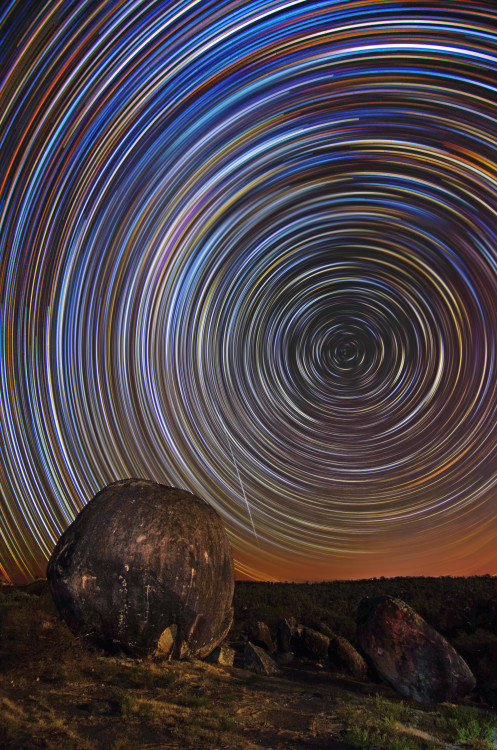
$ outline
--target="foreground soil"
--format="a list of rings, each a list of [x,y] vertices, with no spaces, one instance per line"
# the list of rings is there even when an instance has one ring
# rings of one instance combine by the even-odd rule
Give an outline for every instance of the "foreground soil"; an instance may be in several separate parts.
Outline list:
[[[370,682],[360,682],[307,662],[295,662],[284,668],[282,677],[261,677],[241,668],[215,666],[202,661],[164,662],[130,659],[120,655],[109,656],[72,635],[58,617],[48,592],[41,583],[38,589],[4,589],[0,594],[0,747],[8,750],[38,748],[76,749],[173,748],[264,748],[293,750],[344,749],[358,747],[392,750],[434,750],[438,748],[497,749],[497,713],[468,699],[465,705],[426,707],[399,698],[388,686]]]

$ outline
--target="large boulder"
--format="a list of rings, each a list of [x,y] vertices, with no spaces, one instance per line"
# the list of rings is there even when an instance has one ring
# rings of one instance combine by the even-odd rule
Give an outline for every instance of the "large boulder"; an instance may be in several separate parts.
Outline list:
[[[363,599],[359,605],[357,635],[362,650],[372,662],[382,679],[389,683],[404,697],[431,704],[446,701],[454,702],[475,688],[475,678],[464,660],[444,638],[403,601],[386,596]]]
[[[118,647],[131,654],[140,655],[157,652],[177,659],[189,655],[204,659],[223,639],[231,626],[234,583],[233,566],[228,539],[220,517],[205,501],[185,491],[143,480],[129,479],[111,484],[100,492],[87,504],[60,538],[50,559],[47,571],[49,585],[58,610],[75,633],[89,635],[106,647]]]

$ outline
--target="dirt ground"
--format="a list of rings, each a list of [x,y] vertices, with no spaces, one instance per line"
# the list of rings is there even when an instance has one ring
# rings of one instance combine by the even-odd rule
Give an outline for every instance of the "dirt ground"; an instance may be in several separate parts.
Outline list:
[[[213,665],[199,660],[160,662],[151,659],[139,660],[119,655],[111,656],[73,636],[57,614],[48,594],[5,603],[0,621],[0,748],[7,750],[30,750],[34,747],[61,750],[137,750],[149,748],[173,750],[236,748],[282,750],[346,750],[353,747],[376,748],[383,750],[434,750],[440,748],[487,750],[497,747],[497,712],[467,700],[465,705],[426,707],[400,698],[389,686],[371,682],[360,682],[309,662],[296,662],[282,668],[282,677],[265,677],[240,668]]]

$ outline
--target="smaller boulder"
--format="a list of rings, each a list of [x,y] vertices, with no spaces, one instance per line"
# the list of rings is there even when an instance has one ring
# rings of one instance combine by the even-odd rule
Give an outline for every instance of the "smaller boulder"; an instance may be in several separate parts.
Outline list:
[[[303,655],[316,660],[327,658],[330,641],[328,637],[317,631],[307,627],[303,627],[300,638],[300,647]]]
[[[350,675],[358,679],[366,679],[368,668],[364,659],[352,645],[348,640],[338,635],[333,635],[330,639],[328,654],[330,668]]]
[[[244,667],[249,670],[253,671],[257,673],[271,676],[272,675],[281,675],[281,671],[273,658],[262,648],[253,644],[249,641],[245,646],[244,655]]]
[[[313,624],[313,629],[314,629],[331,639],[335,634],[329,626],[325,623],[321,621],[318,621]]]
[[[226,666],[233,666],[235,655],[235,650],[227,646],[222,645],[216,648],[209,656],[206,660],[208,663]]]
[[[291,651],[291,646],[292,638],[296,631],[296,626],[297,624],[295,618],[288,618],[280,621],[278,625],[277,636],[278,651],[283,653]]]
[[[167,658],[171,659],[178,631],[178,628],[176,624],[171,624],[163,631],[158,641],[157,650],[157,654],[160,654],[163,658]]]
[[[268,626],[263,622],[258,621],[254,626],[250,628],[249,640],[256,645],[265,649],[271,654],[276,651],[276,647],[274,643]]]
[[[294,652],[298,656],[304,656],[305,654],[303,639],[303,626],[299,624],[293,630],[291,639],[290,644],[290,650]]]

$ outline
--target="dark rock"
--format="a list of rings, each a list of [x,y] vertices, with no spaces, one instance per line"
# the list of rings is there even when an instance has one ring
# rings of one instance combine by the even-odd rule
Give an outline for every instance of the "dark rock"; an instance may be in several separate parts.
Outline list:
[[[312,626],[314,630],[316,630],[329,638],[336,637],[334,632],[325,622],[319,621]]]
[[[274,659],[279,666],[287,665],[293,662],[295,658],[294,652],[279,652],[274,655]]]
[[[296,627],[292,628],[292,633],[290,643],[290,650],[294,652],[298,656],[305,656],[305,652],[303,640],[303,633],[304,627],[299,624]]]
[[[262,648],[253,644],[249,641],[246,645],[244,653],[244,664],[245,668],[260,674],[271,675],[280,675],[281,671],[273,658]]]
[[[129,479],[109,485],[90,501],[60,538],[48,564],[47,579],[58,610],[75,633],[88,635],[109,649],[116,646],[133,655],[157,652],[177,658],[190,655],[203,659],[224,639],[232,622],[232,600],[234,585],[233,566],[227,536],[220,517],[206,502],[188,492],[143,480]]]
[[[281,620],[278,625],[277,636],[277,640],[278,650],[283,653],[291,650],[292,637],[296,634],[296,622],[295,618],[290,618]]]
[[[330,643],[328,652],[330,668],[353,676],[358,679],[365,679],[367,675],[368,669],[366,662],[350,642],[341,636],[337,635],[333,635],[330,639]]]
[[[208,663],[227,666],[233,666],[235,655],[235,650],[225,645],[216,647],[212,653],[208,656],[206,660]]]
[[[230,647],[234,649],[236,653],[243,653],[247,640],[242,638],[238,640],[234,640],[230,639],[229,640]]]
[[[307,627],[303,627],[300,637],[300,649],[302,654],[312,659],[322,659],[327,657],[330,641],[328,637],[317,631]]]
[[[250,628],[249,640],[254,643],[254,644],[266,649],[270,653],[274,653],[276,649],[274,642],[273,642],[269,628],[264,622],[257,622],[254,626]]]
[[[454,702],[474,689],[475,679],[465,661],[446,640],[403,601],[386,596],[362,599],[358,611],[358,638],[361,649],[372,662],[383,680],[389,683],[404,697],[431,704],[446,701]]]
[[[233,667],[240,669],[244,669],[245,667],[244,655],[242,654],[235,654],[234,660],[233,663]]]

